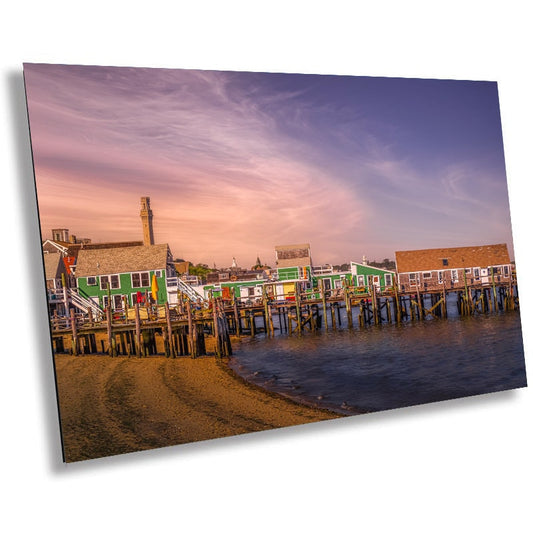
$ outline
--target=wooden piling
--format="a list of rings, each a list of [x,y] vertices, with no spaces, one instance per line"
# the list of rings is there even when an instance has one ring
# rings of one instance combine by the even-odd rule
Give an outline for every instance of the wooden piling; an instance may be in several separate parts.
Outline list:
[[[323,314],[324,320],[325,329],[327,332],[328,328],[327,305],[323,280],[319,278],[319,287],[322,303]]]
[[[115,337],[113,332],[112,323],[112,311],[110,302],[106,308],[107,326],[108,350],[109,356],[113,357],[117,355],[116,350]]]
[[[299,283],[295,283],[295,294],[296,310],[297,324],[298,334],[302,334],[302,328],[301,311],[300,304],[301,306],[300,297],[300,288]]]
[[[166,328],[166,337],[165,348],[166,356],[169,357],[175,358],[176,356],[175,350],[172,344],[172,325],[170,315],[170,308],[168,302],[165,303]]]
[[[135,303],[135,350],[138,357],[144,357],[144,348],[141,342],[141,329],[140,312],[139,303]]]
[[[70,323],[72,335],[72,352],[74,356],[79,356],[79,340],[78,336],[76,318],[74,309],[70,308]]]

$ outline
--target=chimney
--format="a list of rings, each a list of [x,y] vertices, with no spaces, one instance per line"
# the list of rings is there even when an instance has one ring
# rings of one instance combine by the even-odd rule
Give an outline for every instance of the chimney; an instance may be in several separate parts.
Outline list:
[[[153,245],[154,243],[153,225],[152,222],[153,218],[153,214],[150,205],[150,197],[141,197],[141,209],[140,214],[142,222],[143,228],[143,237],[144,245]]]

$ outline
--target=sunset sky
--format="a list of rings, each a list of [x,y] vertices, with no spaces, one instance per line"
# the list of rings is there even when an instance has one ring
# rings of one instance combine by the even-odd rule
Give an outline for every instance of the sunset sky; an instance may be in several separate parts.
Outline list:
[[[240,266],[253,266],[258,255],[264,263],[273,264],[275,245],[309,242],[314,264],[360,261],[364,254],[369,260],[393,259],[396,250],[506,243],[513,254],[497,87],[495,82],[478,82],[307,75],[25,64],[24,69],[42,236],[50,239],[52,228],[68,228],[71,234],[100,241],[141,240],[140,196],[151,197],[156,243],[168,242],[175,257],[220,266],[229,266],[234,256]]]

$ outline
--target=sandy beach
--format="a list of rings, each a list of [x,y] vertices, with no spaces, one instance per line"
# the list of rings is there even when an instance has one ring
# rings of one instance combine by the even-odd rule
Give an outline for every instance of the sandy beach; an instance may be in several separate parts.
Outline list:
[[[55,360],[65,458],[66,463],[149,449],[337,418],[342,415],[301,405],[248,384],[234,374],[225,364],[212,357],[168,359],[160,356],[146,358],[110,357],[103,355],[80,356],[56,355]]]

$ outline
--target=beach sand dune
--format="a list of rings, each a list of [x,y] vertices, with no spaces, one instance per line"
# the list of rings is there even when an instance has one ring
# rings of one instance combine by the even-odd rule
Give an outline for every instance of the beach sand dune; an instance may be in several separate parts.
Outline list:
[[[55,355],[55,362],[65,461],[71,462],[203,440],[336,418],[340,416],[334,413],[301,405],[248,384],[232,373],[225,364],[212,357],[167,359],[159,356],[139,359],[124,357]]]

